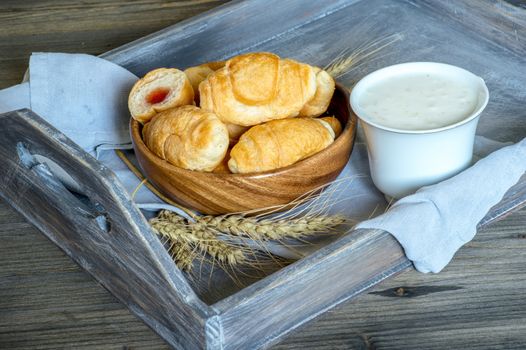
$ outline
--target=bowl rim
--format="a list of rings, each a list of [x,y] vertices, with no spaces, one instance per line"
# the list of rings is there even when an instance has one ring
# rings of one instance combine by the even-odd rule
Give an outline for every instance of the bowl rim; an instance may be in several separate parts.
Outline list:
[[[349,115],[347,122],[340,135],[329,146],[313,155],[285,167],[262,172],[244,173],[219,173],[207,172],[185,169],[174,165],[161,158],[152,152],[145,144],[140,134],[140,123],[136,120],[130,117],[130,131],[134,152],[136,152],[136,148],[140,148],[143,154],[147,154],[150,159],[160,166],[171,172],[181,172],[189,175],[194,174],[198,174],[202,176],[210,175],[214,177],[222,179],[243,178],[260,178],[279,175],[287,172],[308,160],[312,161],[314,159],[320,157],[329,152],[340,144],[345,142],[342,136],[347,133],[351,133],[351,142],[354,143],[356,135],[357,124],[358,118],[352,109],[349,102],[350,94],[349,90],[341,84],[336,83],[335,88],[343,93],[345,106]]]

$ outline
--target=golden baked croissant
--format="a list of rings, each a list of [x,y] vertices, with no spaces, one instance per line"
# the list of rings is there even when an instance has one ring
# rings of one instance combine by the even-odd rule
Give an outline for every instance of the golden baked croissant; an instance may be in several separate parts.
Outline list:
[[[225,66],[225,61],[214,61],[191,67],[183,71],[187,76],[194,90],[194,99],[197,105],[200,103],[199,92],[198,87],[201,82],[206,79],[208,75],[221,68]],[[235,143],[239,138],[243,132],[244,132],[249,128],[233,124],[227,123],[226,125],[228,130],[231,144]]]
[[[287,166],[312,155],[324,149],[334,141],[334,133],[330,125],[320,119],[306,118],[288,118],[290,119],[275,120],[253,127],[243,134],[238,142],[231,150],[228,165],[230,170],[234,173],[245,173],[265,171]]]
[[[209,62],[196,66],[190,67],[184,70],[184,72],[187,76],[195,92],[196,92],[200,83],[211,73],[225,66],[225,61],[212,61],[214,62]]]
[[[234,124],[226,123],[226,125],[229,135],[230,143],[233,144],[237,143],[237,142],[242,134],[247,131],[250,127],[246,126],[242,126]]]
[[[146,146],[154,153],[161,158],[176,166],[190,170],[211,171],[222,161],[227,151],[229,143],[228,132],[225,125],[211,112],[206,112],[195,106],[188,105],[167,110],[156,115],[143,129],[143,136]]]
[[[288,59],[281,59],[275,54],[262,52],[239,55],[228,60],[224,67],[212,73],[199,85],[200,105],[203,109],[214,112],[223,122],[244,126],[256,125],[270,120],[287,118],[297,116],[308,101],[314,97],[317,89],[316,80],[316,73],[314,67]]]
[[[336,117],[332,116],[321,117],[320,119],[326,122],[330,125],[333,130],[335,134],[335,138],[336,138],[341,134],[342,130],[342,126],[340,122]]]
[[[299,114],[300,117],[317,117],[324,113],[327,109],[334,93],[335,87],[335,82],[333,78],[326,71],[316,67],[314,67],[316,72],[316,81],[317,85],[316,92],[313,98],[306,103],[301,110]]]
[[[196,66],[190,67],[184,70],[184,72],[188,78],[192,87],[194,91],[194,99],[197,104],[199,104],[199,98],[198,87],[201,82],[206,79],[209,74],[225,66],[225,61],[215,61],[206,63]]]
[[[183,72],[177,69],[171,68],[160,68],[149,72],[141,79],[136,82],[129,95],[128,102],[128,106],[132,117],[142,123],[146,123],[157,113],[175,107],[189,104],[193,104],[194,92],[189,80]]]

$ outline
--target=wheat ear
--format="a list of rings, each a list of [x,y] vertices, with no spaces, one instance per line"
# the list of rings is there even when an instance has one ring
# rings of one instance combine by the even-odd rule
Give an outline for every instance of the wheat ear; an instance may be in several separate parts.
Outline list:
[[[259,219],[237,215],[227,215],[223,216],[203,216],[196,218],[196,225],[212,228],[224,233],[239,236],[244,236],[258,240],[279,240],[289,238],[299,238],[317,233],[324,233],[332,231],[335,227],[346,222],[346,218],[342,215],[301,217],[292,219],[283,219],[279,220],[267,219]]]
[[[227,243],[219,239],[212,233],[196,225],[188,225],[183,218],[174,213],[166,211],[162,211],[158,217],[151,220],[150,224],[157,234],[169,240],[171,245],[170,250],[175,261],[180,268],[188,271],[191,270],[191,263],[198,254],[197,250],[202,254],[206,254],[214,261],[222,265],[227,265],[231,266],[243,263],[246,257],[242,248]]]
[[[396,33],[390,35],[384,36],[353,49],[345,49],[332,60],[324,69],[334,78],[340,77],[349,72],[351,68],[354,68],[363,62],[372,58],[380,51],[398,41],[403,39],[403,35],[400,33]]]

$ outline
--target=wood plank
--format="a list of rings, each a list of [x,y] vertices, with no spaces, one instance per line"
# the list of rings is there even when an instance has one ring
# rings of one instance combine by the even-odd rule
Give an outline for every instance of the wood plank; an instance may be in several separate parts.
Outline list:
[[[56,246],[2,200],[0,200],[0,349],[57,349],[61,348],[90,349],[96,348],[113,349],[131,348],[138,349],[167,349],[165,342],[160,338],[81,268]]]
[[[200,0],[188,1],[142,0],[138,1],[114,0],[110,2],[102,0],[91,0],[87,2],[73,2],[66,0],[32,0],[28,1],[2,0],[0,6],[0,88],[19,83],[27,67],[28,59],[32,52],[48,51],[55,52],[82,52],[97,55],[114,48],[176,23],[182,20],[227,2],[226,0]]]
[[[259,1],[236,1],[209,14],[203,14],[176,26],[166,28],[159,32],[105,53],[100,56],[126,68],[137,75],[143,75],[150,70],[162,66],[175,66],[182,68],[205,62],[225,59],[272,41],[276,38],[317,19],[322,18],[339,9],[350,5],[357,0],[336,0],[314,1],[290,0],[285,2],[278,0],[266,0],[264,4]],[[287,17],[286,21],[275,20],[284,16],[284,13]],[[264,10],[266,15],[261,15]]]
[[[522,58],[526,53],[526,46],[523,41],[522,31],[526,24],[526,19],[524,15],[524,9],[518,6],[511,1],[509,2],[492,0],[479,2],[474,6],[468,2],[449,2],[443,1],[439,2],[433,1],[426,0],[419,2],[419,6],[424,6],[437,17],[443,20],[451,19],[470,29],[471,34],[483,40],[487,40],[509,54],[514,54]]]

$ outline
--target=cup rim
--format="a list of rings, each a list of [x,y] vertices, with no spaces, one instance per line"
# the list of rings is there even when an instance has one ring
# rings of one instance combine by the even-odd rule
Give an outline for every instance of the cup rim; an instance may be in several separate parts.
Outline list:
[[[374,71],[368,74],[360,80],[352,89],[350,96],[350,104],[352,109],[361,121],[365,123],[380,129],[396,133],[407,134],[428,134],[452,129],[463,125],[478,117],[486,107],[489,101],[489,91],[483,79],[471,72],[463,68],[445,63],[422,61],[410,62],[392,65]],[[479,80],[484,94],[484,99],[482,104],[468,116],[458,122],[437,128],[418,130],[414,130],[394,128],[373,122],[369,116],[363,110],[358,103],[357,91],[359,92],[369,81],[394,70],[408,70],[415,66],[421,69],[428,67],[439,68],[449,70],[453,70],[472,77]]]

